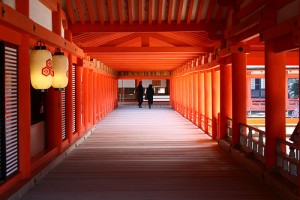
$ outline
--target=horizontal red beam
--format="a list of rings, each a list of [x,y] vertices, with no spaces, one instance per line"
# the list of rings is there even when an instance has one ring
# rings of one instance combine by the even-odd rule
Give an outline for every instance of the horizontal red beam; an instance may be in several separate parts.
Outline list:
[[[131,53],[141,54],[144,53],[169,53],[188,54],[193,53],[195,54],[207,52],[213,52],[213,48],[203,47],[84,47],[83,50],[86,53],[90,53],[95,55],[103,53],[120,53],[118,54]]]
[[[109,24],[107,23],[103,25],[98,22],[93,25],[87,23],[85,24],[81,24],[78,22],[75,24],[70,24],[69,28],[75,36],[77,34],[75,33],[90,32],[163,32],[186,31],[202,31],[209,32],[212,30],[216,31],[217,26],[219,30],[223,30],[224,26],[224,23],[205,24],[204,22],[200,23],[201,24],[196,24],[196,22],[191,22],[190,24],[184,23],[183,22],[179,24],[175,21],[170,24],[163,23],[159,24],[154,23],[154,21],[150,26],[148,23],[138,24],[139,23],[129,24],[124,22],[122,25],[118,24]]]
[[[251,49],[252,48],[248,45],[230,45],[232,46],[228,46],[228,47],[223,49],[218,53],[220,58],[228,56],[232,54],[233,53],[250,53]]]

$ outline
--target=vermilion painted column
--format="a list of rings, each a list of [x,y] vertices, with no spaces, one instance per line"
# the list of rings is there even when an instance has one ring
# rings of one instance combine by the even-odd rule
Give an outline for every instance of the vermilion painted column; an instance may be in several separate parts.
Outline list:
[[[193,81],[193,74],[190,74],[188,77],[188,81],[189,97],[189,113],[188,117],[189,115],[188,119],[191,121],[193,121],[194,106],[192,105],[194,105],[193,100],[194,102],[193,91],[193,86],[194,88]]]
[[[195,73],[193,75],[193,123],[195,124],[197,123],[197,119],[198,105],[197,107],[198,103],[198,75],[199,74]]]
[[[285,140],[286,135],[285,108],[285,95],[281,94],[285,94],[286,86],[285,82],[286,80],[285,75],[286,65],[285,61],[286,57],[286,52],[276,53],[275,54],[271,43],[266,43],[265,48],[265,61],[266,69],[265,67],[266,90],[266,94],[265,98],[266,104],[265,108],[266,132],[266,136],[265,159],[266,169],[269,170],[276,164],[276,154],[275,156],[276,148],[276,139],[279,138]]]
[[[94,81],[93,82],[94,78],[94,72],[93,70],[89,70],[89,87],[88,85],[89,89],[89,126],[90,126],[95,123],[93,123],[94,115],[94,111],[93,113],[94,107],[94,83],[93,85]]]
[[[231,65],[226,65],[225,63],[221,62],[220,67],[220,123],[219,127],[220,131],[219,130],[220,138],[225,138],[227,131],[227,122],[228,124],[227,117],[232,118],[232,80]]]
[[[65,90],[66,96],[65,100],[66,102],[66,114],[65,112],[66,120],[66,135],[69,141],[69,143],[71,143],[73,139],[72,124],[73,126],[73,114],[72,116],[73,110],[73,103],[72,98],[73,82],[76,80],[73,80],[72,71],[73,64],[72,61],[72,54],[69,53],[68,56],[69,67],[68,74],[69,74],[68,79],[68,84]],[[65,30],[65,37],[68,41],[72,42],[72,34],[69,30]]]
[[[204,102],[204,114],[206,118],[205,123],[205,133],[208,134],[208,118],[212,119],[211,118],[212,102],[211,87],[212,83],[211,82],[211,71],[206,70],[204,73],[204,97],[205,95]]]
[[[46,95],[47,96],[46,103],[46,109],[45,107],[46,113],[46,125],[47,145],[49,149],[54,149],[52,148],[58,147],[60,150],[62,147],[62,98],[61,91],[54,90],[51,86]],[[52,12],[52,26],[53,30],[56,34],[61,35],[61,16],[60,12]],[[60,11],[60,4],[57,4],[58,11]]]
[[[198,125],[201,129],[203,125],[203,130],[204,128],[204,126],[201,121],[201,116],[204,115],[204,72],[202,71],[203,72],[199,72],[199,78],[198,76],[199,85],[198,90],[199,94],[198,109]]]
[[[252,103],[251,96],[251,72],[247,71],[246,82],[246,97],[247,101],[246,99],[247,105],[246,103],[247,108],[247,112],[248,112],[248,108],[250,107]]]
[[[76,67],[75,72],[76,70],[76,98],[76,119],[76,129],[80,135],[82,133],[83,125],[83,106],[83,96],[82,89],[83,91],[82,84],[83,68],[81,67]]]
[[[19,169],[22,173],[24,178],[30,177],[31,167],[30,143],[30,126],[31,122],[30,97],[30,57],[29,53],[30,43],[29,34],[23,34],[21,38],[21,45],[19,46],[18,57],[19,57],[18,62],[18,92],[18,114],[19,120],[18,124],[19,140]]]
[[[234,145],[239,144],[240,136],[240,123],[245,123],[246,125],[246,60],[246,54],[244,53],[233,53],[232,56],[232,110],[232,145]]]
[[[96,124],[97,122],[98,112],[97,107],[98,109],[97,102],[98,104],[97,93],[97,79],[98,75],[97,72],[94,72],[93,79],[93,92],[94,96],[93,97],[93,111],[92,109],[93,117],[93,122],[91,123]]]
[[[212,69],[212,79],[211,83],[212,87],[212,138],[215,139],[219,138],[217,131],[217,122],[218,114],[220,111],[220,71],[216,69]]]
[[[89,120],[88,116],[89,116],[88,104],[89,100],[89,96],[88,79],[88,71],[90,71],[86,68],[83,68],[83,80],[82,78],[83,89],[82,93],[83,97],[83,119],[84,129],[87,130],[88,128]]]

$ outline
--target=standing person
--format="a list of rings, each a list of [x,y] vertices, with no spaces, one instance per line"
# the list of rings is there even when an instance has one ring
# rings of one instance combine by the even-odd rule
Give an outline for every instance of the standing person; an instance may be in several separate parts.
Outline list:
[[[153,103],[153,99],[154,91],[152,85],[153,84],[149,84],[148,89],[147,87],[146,93],[148,101],[149,108],[150,110]]]
[[[142,81],[140,81],[138,86],[135,91],[137,100],[138,100],[138,104],[139,108],[142,108],[143,99],[144,89],[142,85]]]

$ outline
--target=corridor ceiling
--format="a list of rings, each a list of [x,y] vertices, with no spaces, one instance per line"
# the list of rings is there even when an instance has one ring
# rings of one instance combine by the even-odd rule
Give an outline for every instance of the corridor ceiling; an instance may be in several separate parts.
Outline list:
[[[66,14],[68,21],[66,25],[73,35],[73,42],[85,51],[90,58],[98,60],[117,71],[171,71],[204,54],[207,52],[213,52],[215,47],[219,46],[219,40],[224,31],[227,18],[232,7],[219,5],[217,0],[61,0],[62,7]]]

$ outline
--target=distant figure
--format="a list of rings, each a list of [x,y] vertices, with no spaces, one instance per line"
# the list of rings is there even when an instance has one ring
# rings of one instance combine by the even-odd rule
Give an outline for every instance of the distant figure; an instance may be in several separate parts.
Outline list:
[[[143,99],[144,89],[142,85],[142,81],[140,81],[138,86],[135,91],[135,94],[138,101],[138,104],[139,108],[142,108]]]
[[[148,101],[149,108],[150,110],[153,103],[153,99],[154,91],[152,85],[153,84],[149,84],[149,85],[146,91],[146,94]]]

